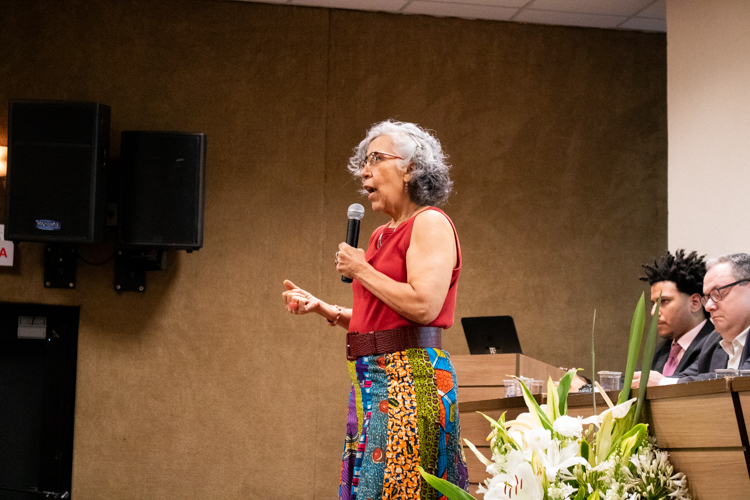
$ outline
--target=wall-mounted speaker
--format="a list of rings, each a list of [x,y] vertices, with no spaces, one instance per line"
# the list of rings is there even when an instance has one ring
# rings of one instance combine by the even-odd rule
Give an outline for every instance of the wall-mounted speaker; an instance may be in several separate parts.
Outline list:
[[[119,244],[124,247],[141,247],[171,249],[199,250],[203,245],[206,139],[206,135],[198,133],[124,131],[121,136],[121,195],[118,213],[119,223]]]
[[[8,170],[6,184],[6,219],[5,238],[14,241],[35,241],[68,244],[100,242],[103,238],[106,222],[106,164],[108,159],[110,126],[110,108],[103,104],[82,102],[32,101],[12,100],[9,107]]]

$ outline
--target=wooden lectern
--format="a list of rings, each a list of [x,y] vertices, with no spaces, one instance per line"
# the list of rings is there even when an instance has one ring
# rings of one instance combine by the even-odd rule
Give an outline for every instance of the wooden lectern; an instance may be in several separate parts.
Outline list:
[[[489,422],[476,411],[480,411],[497,420],[502,413],[506,412],[506,419],[510,420],[526,410],[522,397],[504,399],[505,393],[504,380],[510,379],[514,376],[521,376],[545,381],[541,391],[546,392],[546,384],[549,377],[558,382],[567,371],[520,354],[488,354],[484,355],[455,355],[450,357],[455,370],[458,383],[458,395],[461,431],[462,438],[468,439],[489,457],[489,443],[484,440],[490,431]],[[467,447],[463,447],[469,469],[469,480],[475,483],[486,478],[484,467]],[[536,397],[541,402],[541,396]]]
[[[487,354],[485,355],[461,355],[451,356],[451,361],[456,372],[458,383],[458,400],[462,403],[472,401],[499,399],[505,396],[504,380],[509,379],[513,376],[521,376],[544,381],[543,392],[546,392],[546,384],[549,377],[556,381],[560,380],[566,371],[521,354]]]

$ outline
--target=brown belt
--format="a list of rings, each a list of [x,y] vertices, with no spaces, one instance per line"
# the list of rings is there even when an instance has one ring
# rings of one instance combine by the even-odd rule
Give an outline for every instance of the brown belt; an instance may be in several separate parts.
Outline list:
[[[389,330],[375,331],[362,334],[355,332],[347,332],[347,360],[355,360],[359,357],[379,354],[397,352],[412,348],[442,348],[441,334],[443,328],[435,327],[426,327],[407,326]]]

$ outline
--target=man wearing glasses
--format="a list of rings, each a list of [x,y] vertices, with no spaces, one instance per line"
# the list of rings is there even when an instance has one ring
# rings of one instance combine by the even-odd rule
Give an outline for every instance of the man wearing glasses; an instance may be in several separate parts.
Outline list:
[[[704,280],[701,302],[711,316],[715,329],[706,339],[698,359],[685,369],[671,377],[664,378],[658,385],[665,385],[678,382],[680,383],[713,378],[716,369],[750,369],[750,343],[746,343],[750,322],[750,255],[743,253],[723,256],[707,261],[707,270]]]

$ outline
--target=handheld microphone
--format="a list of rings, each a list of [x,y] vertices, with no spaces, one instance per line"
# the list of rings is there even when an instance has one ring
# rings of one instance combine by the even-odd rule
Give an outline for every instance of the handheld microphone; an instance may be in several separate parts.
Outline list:
[[[346,243],[352,247],[357,248],[360,228],[360,221],[364,215],[364,207],[360,204],[356,203],[349,206],[347,213],[348,221],[346,239]],[[348,283],[352,283],[352,279],[342,276],[342,282]]]

